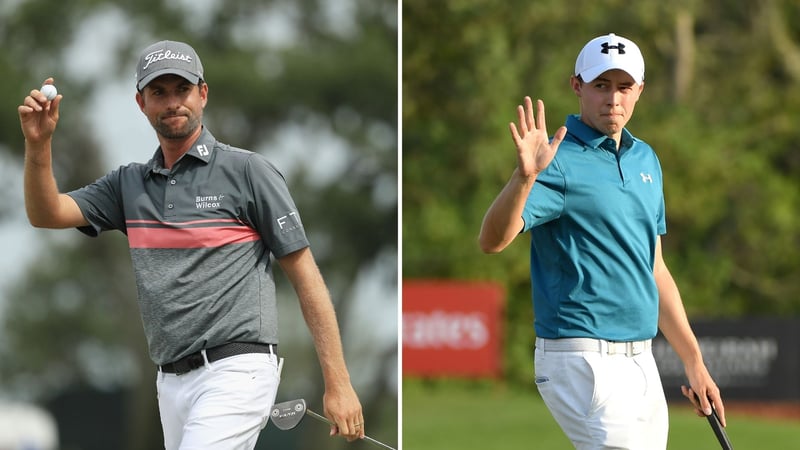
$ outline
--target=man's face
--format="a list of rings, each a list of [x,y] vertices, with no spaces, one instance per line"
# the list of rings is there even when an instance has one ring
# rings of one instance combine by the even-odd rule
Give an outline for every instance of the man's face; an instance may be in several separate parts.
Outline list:
[[[644,87],[643,83],[639,85],[635,84],[634,80],[626,71],[613,69],[605,72],[589,83],[581,83],[576,77],[572,77],[571,84],[574,91],[579,98],[581,117],[583,122],[610,137],[617,139],[632,116],[636,104]]]
[[[206,84],[194,85],[182,77],[175,75],[163,75],[150,82],[136,97],[137,102],[155,130],[162,137],[168,139],[183,139],[192,135],[202,124],[203,109],[207,101],[208,88]]]

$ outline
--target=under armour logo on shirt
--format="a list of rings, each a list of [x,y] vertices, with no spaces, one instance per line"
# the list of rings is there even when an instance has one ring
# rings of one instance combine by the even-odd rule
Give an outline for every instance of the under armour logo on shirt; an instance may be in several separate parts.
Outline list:
[[[610,49],[616,49],[620,55],[625,54],[625,44],[621,43],[620,43],[616,45],[611,45],[608,43],[602,43],[602,48],[601,53],[608,54]]]
[[[651,174],[647,173],[646,175],[644,172],[641,172],[640,175],[642,177],[642,181],[646,183],[649,182],[649,183],[653,183],[653,180]]]

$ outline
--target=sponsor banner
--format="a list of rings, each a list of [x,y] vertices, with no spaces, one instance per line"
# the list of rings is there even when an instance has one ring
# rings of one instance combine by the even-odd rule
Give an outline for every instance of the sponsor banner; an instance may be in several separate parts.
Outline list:
[[[402,302],[403,320],[403,375],[436,376],[499,377],[502,370],[501,347],[503,304],[503,290],[495,284],[446,281],[404,281]]]
[[[700,344],[705,363],[723,393],[723,399],[762,400],[800,400],[800,323],[799,319],[751,318],[732,320],[698,320],[691,323]],[[683,398],[679,387],[688,383],[682,362],[663,336],[659,334],[653,342],[653,349],[667,398]]]

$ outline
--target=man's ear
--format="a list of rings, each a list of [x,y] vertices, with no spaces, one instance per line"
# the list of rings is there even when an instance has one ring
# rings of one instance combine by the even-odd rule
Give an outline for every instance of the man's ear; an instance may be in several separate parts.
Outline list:
[[[582,82],[578,77],[574,75],[570,77],[570,85],[574,93],[579,97],[581,97],[581,91],[583,83]]]
[[[203,82],[200,86],[198,86],[200,95],[202,100],[202,106],[205,107],[207,103],[208,99],[208,92],[209,88],[207,83]]]
[[[144,99],[142,93],[138,90],[135,96],[136,103],[137,103],[141,111],[144,112]]]

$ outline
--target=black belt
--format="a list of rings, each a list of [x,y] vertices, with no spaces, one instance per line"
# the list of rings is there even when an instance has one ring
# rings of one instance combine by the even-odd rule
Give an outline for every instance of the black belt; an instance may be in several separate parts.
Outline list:
[[[234,342],[211,348],[206,349],[206,357],[209,363],[233,356],[251,353],[260,353],[277,354],[277,344],[246,343],[244,342]],[[189,372],[205,365],[205,360],[200,350],[173,362],[165,364],[160,366],[160,370],[165,373],[181,375]]]

